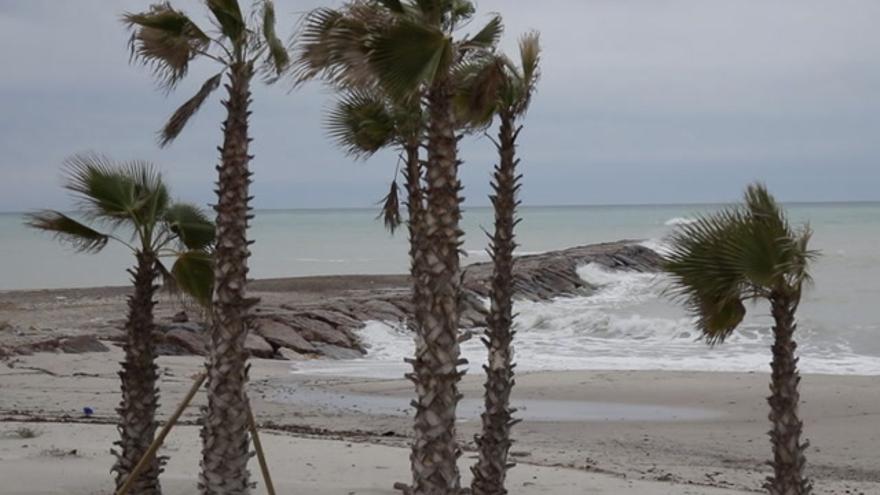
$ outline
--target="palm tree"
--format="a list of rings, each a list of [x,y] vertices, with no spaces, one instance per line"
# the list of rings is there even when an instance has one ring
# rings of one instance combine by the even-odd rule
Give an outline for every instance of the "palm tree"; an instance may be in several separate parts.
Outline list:
[[[167,189],[160,176],[151,165],[137,160],[119,164],[99,155],[83,153],[67,160],[68,179],[65,187],[78,196],[82,216],[90,222],[85,223],[61,212],[49,210],[28,214],[27,225],[53,234],[79,251],[89,253],[98,253],[112,240],[129,248],[135,255],[137,265],[130,271],[134,290],[128,301],[128,311],[121,377],[122,401],[117,409],[119,436],[115,467],[117,488],[121,487],[152,442],[157,424],[155,414],[158,406],[157,371],[153,311],[157,280],[162,275],[168,283],[175,283],[202,303],[209,303],[212,279],[210,250],[214,237],[214,228],[202,211],[187,203],[171,203]],[[159,478],[164,460],[155,457],[133,485],[135,494],[161,494]],[[175,257],[172,269],[167,269],[161,258]],[[120,237],[120,231],[133,234],[130,242]]]
[[[490,290],[490,308],[484,342],[488,349],[488,364],[483,367],[486,373],[485,394],[485,410],[482,415],[482,433],[475,438],[479,451],[479,461],[472,467],[473,477],[471,489],[475,495],[506,495],[505,482],[506,472],[513,464],[509,462],[508,455],[511,443],[510,430],[517,421],[511,417],[510,396],[515,382],[512,341],[515,333],[512,329],[513,321],[514,264],[516,209],[520,202],[517,198],[521,176],[517,171],[519,160],[516,156],[517,139],[521,128],[516,125],[527,111],[539,77],[538,71],[540,48],[538,33],[531,33],[522,37],[519,44],[521,68],[504,56],[494,56],[472,76],[477,91],[462,92],[464,106],[472,111],[481,109],[473,95],[495,88],[495,96],[489,101],[492,114],[497,114],[500,122],[497,141],[493,140],[499,154],[499,162],[494,171],[492,186],[494,193],[490,197],[495,213],[495,226],[489,250],[493,263],[493,271]]]
[[[202,433],[204,442],[200,487],[203,493],[246,493],[250,490],[247,463],[250,456],[245,385],[247,381],[247,354],[244,345],[251,321],[248,313],[257,300],[246,298],[247,261],[250,254],[247,227],[251,218],[249,188],[251,182],[248,121],[251,101],[250,85],[260,63],[267,76],[279,75],[288,62],[288,53],[275,32],[275,14],[272,2],[268,0],[258,2],[260,26],[249,26],[236,0],[205,0],[218,32],[209,35],[184,13],[175,9],[167,2],[154,4],[146,12],[125,14],[124,21],[132,31],[131,46],[133,58],[151,68],[166,88],[171,89],[187,74],[190,62],[196,59],[211,60],[220,67],[220,71],[206,81],[198,92],[175,112],[160,133],[160,144],[166,145],[176,138],[189,120],[219,85],[224,74],[228,77],[227,98],[223,103],[228,114],[222,128],[224,136],[218,173],[218,201],[215,206],[217,235],[212,329],[209,342],[208,401]]]
[[[462,375],[459,344],[460,254],[462,232],[459,226],[461,214],[461,185],[458,177],[457,120],[453,108],[453,98],[460,82],[456,76],[460,68],[477,56],[494,49],[502,30],[501,20],[497,16],[473,36],[456,40],[456,31],[476,12],[473,3],[465,0],[354,0],[339,10],[320,9],[307,16],[299,43],[300,53],[295,64],[297,79],[319,76],[339,85],[358,88],[377,83],[387,94],[397,97],[423,98],[427,122],[427,161],[425,171],[425,208],[423,220],[424,298],[415,293],[414,303],[424,312],[424,320],[420,322],[412,374],[407,375],[415,384],[418,398],[415,404],[414,433],[411,457],[413,480],[410,486],[397,485],[407,493],[458,494],[461,489],[457,460],[461,453],[456,437],[456,409],[460,396],[457,385]]]
[[[419,155],[424,132],[424,120],[421,106],[417,98],[396,99],[382,92],[378,86],[373,85],[360,89],[342,89],[343,93],[330,113],[326,123],[330,136],[349,154],[357,158],[366,158],[383,148],[394,147],[400,151],[404,167],[403,172],[407,194],[406,203],[408,218],[407,223],[410,245],[410,272],[413,283],[413,299],[421,301],[425,290],[424,277],[426,270],[424,264],[425,258],[420,254],[426,251],[422,236],[424,208],[423,164]],[[396,176],[383,203],[382,214],[386,228],[393,234],[402,222],[399,209],[398,190]],[[409,323],[414,335],[419,336],[420,322],[424,319],[423,304],[414,304],[414,314]],[[421,338],[417,345],[422,345]]]
[[[710,344],[723,342],[742,321],[746,313],[744,301],[762,299],[769,301],[774,322],[773,332],[771,394],[768,398],[772,428],[769,433],[772,442],[774,475],[768,478],[765,487],[771,495],[808,495],[812,490],[812,484],[804,475],[806,442],[801,442],[802,424],[798,414],[799,397],[798,386],[800,379],[797,368],[796,345],[793,336],[796,329],[795,313],[799,305],[803,286],[810,281],[809,266],[816,253],[807,249],[811,234],[808,227],[793,230],[781,209],[762,184],[753,184],[746,189],[744,206],[732,208],[699,219],[696,223],[681,227],[671,238],[671,251],[667,258],[665,267],[672,277],[677,293],[696,318],[697,326]]]

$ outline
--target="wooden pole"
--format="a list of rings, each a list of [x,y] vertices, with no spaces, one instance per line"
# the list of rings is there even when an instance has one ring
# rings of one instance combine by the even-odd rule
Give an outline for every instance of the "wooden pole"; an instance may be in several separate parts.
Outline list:
[[[258,460],[267,491],[269,495],[276,495],[266,459],[259,436],[255,419],[249,402],[248,400],[247,410],[251,433],[253,438],[254,447],[256,451]]]
[[[131,473],[125,483],[116,493],[116,495],[126,495],[137,478],[155,454],[164,441],[170,431],[191,401],[206,379],[207,375],[204,371],[198,377],[182,402],[168,420]]]

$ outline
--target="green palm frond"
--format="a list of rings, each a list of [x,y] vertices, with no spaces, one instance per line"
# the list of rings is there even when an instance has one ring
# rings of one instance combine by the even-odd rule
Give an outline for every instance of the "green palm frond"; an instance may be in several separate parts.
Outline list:
[[[263,41],[266,45],[268,55],[267,59],[268,63],[267,65],[272,68],[276,76],[281,75],[288,65],[290,61],[290,57],[287,49],[278,37],[275,30],[276,18],[274,4],[271,0],[264,0],[262,12],[262,27]]]
[[[109,239],[108,235],[100,232],[60,212],[50,210],[46,210],[26,215],[26,226],[51,233],[58,239],[73,246],[78,252],[95,253],[101,251],[106,245]]]
[[[127,222],[138,223],[155,217],[155,213],[164,209],[167,205],[169,195],[159,173],[148,162],[136,161],[120,164],[115,163],[105,156],[91,153],[73,155],[65,161],[67,176],[66,188],[77,194],[84,212],[90,217],[107,220],[116,223]]]
[[[207,6],[212,13],[222,32],[234,44],[238,44],[244,42],[247,31],[247,27],[238,2],[237,0],[206,0]]]
[[[208,252],[199,250],[191,250],[182,253],[177,257],[171,271],[172,276],[177,288],[192,297],[201,304],[205,306],[210,306],[213,289],[213,259]]]
[[[672,278],[674,293],[697,318],[698,327],[711,343],[723,341],[743,319],[745,312],[743,301],[761,297],[766,298],[775,293],[800,293],[803,284],[809,281],[809,266],[816,253],[808,250],[810,232],[808,228],[798,231],[792,229],[781,208],[762,184],[753,184],[748,187],[743,205],[729,208],[713,214],[702,216],[694,223],[680,227],[670,238],[671,250],[666,256],[665,268]]]
[[[444,3],[449,3],[448,0],[414,0],[412,6],[420,13],[422,18],[429,23],[437,24],[441,23],[441,19]]]
[[[396,138],[396,131],[394,118],[387,107],[385,100],[378,95],[367,91],[350,91],[341,98],[327,116],[325,124],[330,137],[349,154],[360,157],[367,157],[391,143]]]
[[[407,11],[403,4],[400,0],[378,0],[378,4],[379,3],[387,9],[396,14],[405,14]]]
[[[184,13],[175,9],[167,2],[153,4],[148,11],[140,13],[127,13],[123,15],[123,21],[132,32],[129,43],[132,60],[139,61],[151,69],[159,80],[170,89],[187,74],[190,62],[210,45],[210,38]]]
[[[503,22],[500,16],[495,15],[478,33],[466,40],[462,45],[466,48],[478,48],[491,49],[495,47],[499,40],[504,30]]]
[[[160,146],[166,146],[175,139],[185,127],[190,118],[196,113],[207,99],[219,86],[222,79],[223,73],[221,72],[205,81],[198,92],[177,109],[159,133],[159,138]]]
[[[442,31],[408,21],[402,21],[373,38],[370,54],[370,62],[380,83],[393,95],[401,97],[416,94],[424,83],[431,84],[438,74],[445,74],[452,61],[452,42]]]
[[[453,78],[457,83],[454,101],[455,110],[459,121],[462,125],[474,130],[481,129],[489,126],[495,114],[499,109],[499,97],[502,85],[506,84],[507,77],[503,60],[495,55],[489,54],[471,58],[456,66],[453,72]]]
[[[181,242],[187,248],[193,250],[206,250],[214,243],[215,235],[215,226],[204,211],[194,205],[186,203],[175,203],[165,210],[163,221],[167,224],[169,229]]]

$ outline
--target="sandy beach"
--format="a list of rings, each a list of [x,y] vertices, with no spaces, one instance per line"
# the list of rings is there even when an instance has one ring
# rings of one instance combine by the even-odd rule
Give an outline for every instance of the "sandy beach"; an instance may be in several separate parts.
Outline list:
[[[511,487],[518,493],[736,494],[757,492],[770,469],[764,464],[770,453],[766,416],[767,374],[629,371],[575,371],[520,374],[514,400],[524,421],[514,429],[516,466],[511,472]],[[298,362],[253,358],[249,394],[262,429],[272,471],[281,492],[391,494],[393,482],[407,480],[410,383],[405,381],[292,374]],[[115,408],[119,399],[118,364],[123,355],[116,343],[102,339],[109,352],[64,353],[44,352],[5,358],[0,367],[0,475],[5,481],[3,493],[111,493],[110,449],[115,438]],[[874,453],[880,441],[880,395],[874,377],[806,375],[801,383],[806,437],[810,440],[808,473],[816,480],[816,494],[880,494],[880,473]],[[109,288],[2,293],[0,319],[16,323],[16,329],[2,331],[3,342],[49,335],[112,332],[123,312],[125,290]],[[171,457],[163,479],[169,493],[194,493],[200,446],[196,422],[205,397],[201,390],[161,453]],[[258,282],[254,293],[265,299],[320,298],[340,291],[400,285],[405,278],[337,277]],[[164,356],[158,359],[161,371],[161,419],[167,418],[204,364],[200,356]],[[473,435],[477,431],[482,382],[479,375],[468,375],[461,384],[465,397],[460,407],[459,435],[465,450],[459,468],[467,477],[473,458]],[[156,310],[162,320],[180,308],[166,299]],[[260,491],[264,489],[255,460],[251,469]],[[91,418],[83,418],[83,406],[96,411]]]

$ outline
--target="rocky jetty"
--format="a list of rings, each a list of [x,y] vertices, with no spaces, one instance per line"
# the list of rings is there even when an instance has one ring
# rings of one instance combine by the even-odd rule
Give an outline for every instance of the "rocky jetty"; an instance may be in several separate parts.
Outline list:
[[[369,321],[380,321],[404,325],[412,311],[409,287],[390,288],[386,287],[323,298],[318,301],[301,302],[295,299],[280,303],[262,303],[256,310],[255,325],[247,344],[253,356],[266,358],[299,359],[313,357],[346,358],[359,357],[365,353],[356,331]],[[545,300],[558,297],[588,294],[596,289],[579,277],[577,268],[589,263],[596,263],[611,269],[644,272],[658,271],[661,259],[657,253],[631,240],[584,246],[562,250],[518,257],[515,267],[516,293],[518,297],[531,300]],[[463,273],[462,328],[472,329],[483,325],[486,312],[484,300],[488,296],[492,263],[478,263],[467,266]],[[170,325],[165,334],[168,345],[162,347],[166,353],[204,353],[204,334],[190,323]]]
[[[254,281],[250,293],[262,300],[255,310],[254,327],[245,344],[253,357],[277,359],[306,359],[320,357],[343,359],[359,357],[366,353],[357,332],[368,321],[379,321],[404,325],[412,313],[408,278],[404,276],[334,276]],[[516,297],[531,300],[545,300],[557,297],[585,295],[596,289],[579,277],[577,268],[589,263],[595,263],[611,269],[644,272],[658,271],[661,259],[658,254],[634,241],[619,241],[518,257],[515,267]],[[106,310],[106,320],[84,311],[76,314],[89,318],[74,325],[70,314],[58,315],[71,328],[64,334],[43,329],[0,328],[0,357],[35,352],[86,352],[106,350],[100,341],[123,342],[122,322],[116,310]],[[160,354],[168,355],[204,355],[206,351],[206,325],[170,304],[157,317]],[[461,325],[464,330],[483,326],[486,314],[485,301],[488,296],[492,269],[491,263],[477,263],[466,266],[462,275],[463,284]],[[65,289],[62,295],[50,291],[40,297],[53,299],[57,311],[97,296],[123,301],[126,288]],[[7,296],[9,306],[21,306],[40,294],[23,292],[13,297]]]

